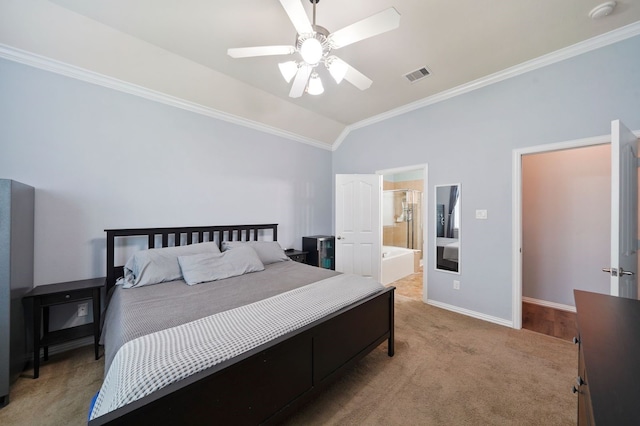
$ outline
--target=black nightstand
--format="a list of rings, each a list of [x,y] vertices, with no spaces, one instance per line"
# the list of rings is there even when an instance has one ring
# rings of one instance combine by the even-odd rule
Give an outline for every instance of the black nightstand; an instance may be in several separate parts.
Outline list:
[[[27,293],[24,297],[32,300],[33,306],[33,343],[34,379],[39,377],[40,347],[44,349],[44,361],[48,361],[48,346],[88,336],[94,335],[95,360],[99,359],[100,315],[100,294],[105,282],[105,277],[97,278],[38,286]],[[93,322],[91,323],[55,331],[49,331],[49,308],[54,305],[80,301],[92,299],[93,311]]]
[[[305,263],[307,254],[309,252],[303,251],[293,250],[289,250],[284,253],[292,260],[301,263]]]

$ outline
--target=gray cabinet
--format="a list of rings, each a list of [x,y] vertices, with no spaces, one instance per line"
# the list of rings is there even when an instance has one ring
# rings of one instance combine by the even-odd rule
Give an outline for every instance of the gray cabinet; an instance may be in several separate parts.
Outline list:
[[[21,297],[33,287],[34,227],[34,188],[12,180],[0,179],[0,408],[9,402],[9,387],[23,369],[28,359],[25,334],[25,318]]]

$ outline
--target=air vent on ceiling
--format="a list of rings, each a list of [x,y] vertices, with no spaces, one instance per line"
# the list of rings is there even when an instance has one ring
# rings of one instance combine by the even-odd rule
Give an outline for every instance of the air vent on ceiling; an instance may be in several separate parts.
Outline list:
[[[425,67],[419,68],[421,69],[416,70],[404,75],[404,76],[409,82],[414,83],[430,75],[432,73]]]

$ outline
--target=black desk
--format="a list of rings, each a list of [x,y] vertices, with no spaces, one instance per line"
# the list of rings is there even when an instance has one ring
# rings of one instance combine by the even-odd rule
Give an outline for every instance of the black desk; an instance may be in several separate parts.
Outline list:
[[[48,361],[48,346],[57,344],[67,341],[93,335],[94,339],[95,359],[99,359],[100,315],[100,294],[105,282],[105,277],[58,283],[35,287],[23,297],[33,300],[33,345],[34,379],[39,377],[40,347],[44,349],[44,361]],[[91,299],[93,306],[93,323],[63,329],[55,331],[49,331],[49,308],[54,305]]]

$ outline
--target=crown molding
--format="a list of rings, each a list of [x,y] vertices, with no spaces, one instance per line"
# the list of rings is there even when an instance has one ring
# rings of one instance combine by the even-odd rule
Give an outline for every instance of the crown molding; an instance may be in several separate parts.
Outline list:
[[[341,144],[346,138],[352,130],[351,126],[347,126],[343,130],[338,137],[334,142],[331,147],[331,151],[336,151]]]
[[[331,145],[287,131],[221,111],[193,102],[163,93],[92,71],[37,54],[0,43],[0,58],[5,59],[65,76],[89,83],[101,86],[192,112],[277,136],[290,140],[306,144],[320,149],[331,150]]]
[[[268,125],[231,114],[222,111],[137,85],[50,58],[0,43],[0,57],[5,59],[108,88],[199,114],[270,134],[325,150],[336,151],[352,131],[467,93],[472,91],[591,51],[635,36],[640,35],[640,21],[623,27],[509,68],[386,112],[352,124],[346,127],[331,145]]]
[[[470,92],[549,65],[622,41],[640,34],[640,21],[609,32],[528,61],[453,88],[414,102],[366,119],[350,125],[344,130],[331,147],[334,152],[346,138],[350,132],[427,106]]]

